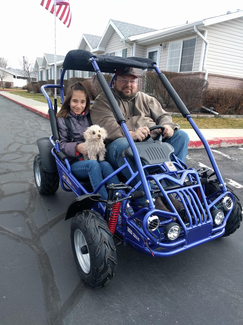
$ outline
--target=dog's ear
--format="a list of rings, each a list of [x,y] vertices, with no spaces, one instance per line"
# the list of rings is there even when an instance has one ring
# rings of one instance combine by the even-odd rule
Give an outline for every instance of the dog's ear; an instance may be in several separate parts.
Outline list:
[[[106,139],[107,135],[107,132],[104,128],[100,128],[100,132],[102,135],[103,139]]]

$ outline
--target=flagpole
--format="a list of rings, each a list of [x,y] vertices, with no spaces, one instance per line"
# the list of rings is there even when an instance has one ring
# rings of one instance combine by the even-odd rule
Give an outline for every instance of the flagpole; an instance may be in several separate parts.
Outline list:
[[[57,82],[57,66],[56,45],[56,0],[54,0],[54,83],[56,86]],[[54,88],[54,110],[57,114],[57,90],[58,89]]]

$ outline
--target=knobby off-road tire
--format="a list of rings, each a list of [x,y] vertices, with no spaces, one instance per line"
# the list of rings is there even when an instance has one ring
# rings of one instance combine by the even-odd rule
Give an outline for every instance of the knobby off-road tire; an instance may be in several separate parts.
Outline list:
[[[231,189],[227,188],[227,190],[231,192],[233,194],[234,198],[234,205],[226,224],[225,231],[223,237],[226,237],[234,233],[240,226],[242,219],[242,207],[238,197],[237,197]],[[210,183],[206,185],[206,195],[210,195],[214,193],[220,189],[219,185],[214,183]]]
[[[58,190],[59,184],[59,178],[58,173],[49,173],[43,170],[43,168],[40,155],[39,154],[35,156],[33,166],[35,182],[37,188],[40,194],[48,195],[52,195],[53,194]]]
[[[103,287],[108,281],[112,279],[116,272],[117,264],[116,248],[113,239],[112,235],[105,220],[96,211],[90,210],[85,210],[78,213],[73,219],[71,225],[71,241],[73,254],[80,276],[84,282],[93,287]]]

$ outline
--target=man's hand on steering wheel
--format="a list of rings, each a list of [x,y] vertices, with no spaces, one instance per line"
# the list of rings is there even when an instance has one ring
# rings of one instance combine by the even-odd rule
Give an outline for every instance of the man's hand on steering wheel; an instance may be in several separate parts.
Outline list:
[[[163,133],[162,131],[163,139],[170,138],[173,136],[174,132],[174,130],[168,125],[163,125],[164,129]],[[158,131],[161,132],[161,130]]]
[[[146,127],[140,127],[135,131],[129,131],[134,141],[142,141],[144,140],[149,136],[150,132],[149,128],[145,126]]]

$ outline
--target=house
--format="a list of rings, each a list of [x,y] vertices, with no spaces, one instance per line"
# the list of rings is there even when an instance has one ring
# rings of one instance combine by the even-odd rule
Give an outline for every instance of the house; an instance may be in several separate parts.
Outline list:
[[[102,36],[83,34],[77,48],[87,50],[96,55],[102,54],[109,55],[116,55],[125,57],[134,56],[154,59],[161,71],[171,71],[185,74],[190,77],[197,76],[208,81],[210,87],[217,87],[243,89],[243,11],[239,10],[233,13],[229,12],[227,14],[177,26],[157,30],[115,20],[110,20]],[[78,76],[87,77],[92,74],[85,72]]]
[[[0,68],[0,86],[5,88],[8,82],[11,88],[17,87],[20,88],[26,85],[28,81],[26,80],[28,79],[26,75],[23,70],[18,69],[6,68],[5,69],[1,67]],[[32,72],[31,76],[32,81],[36,80],[35,79],[35,74],[33,73]]]
[[[45,53],[44,54],[43,58],[37,57],[35,61],[34,68],[36,72],[37,70],[37,81],[43,81],[54,80],[55,72],[55,58],[53,54],[49,54]],[[65,57],[65,56],[60,55],[56,55],[56,59],[57,79],[60,78],[62,69],[62,64]]]

